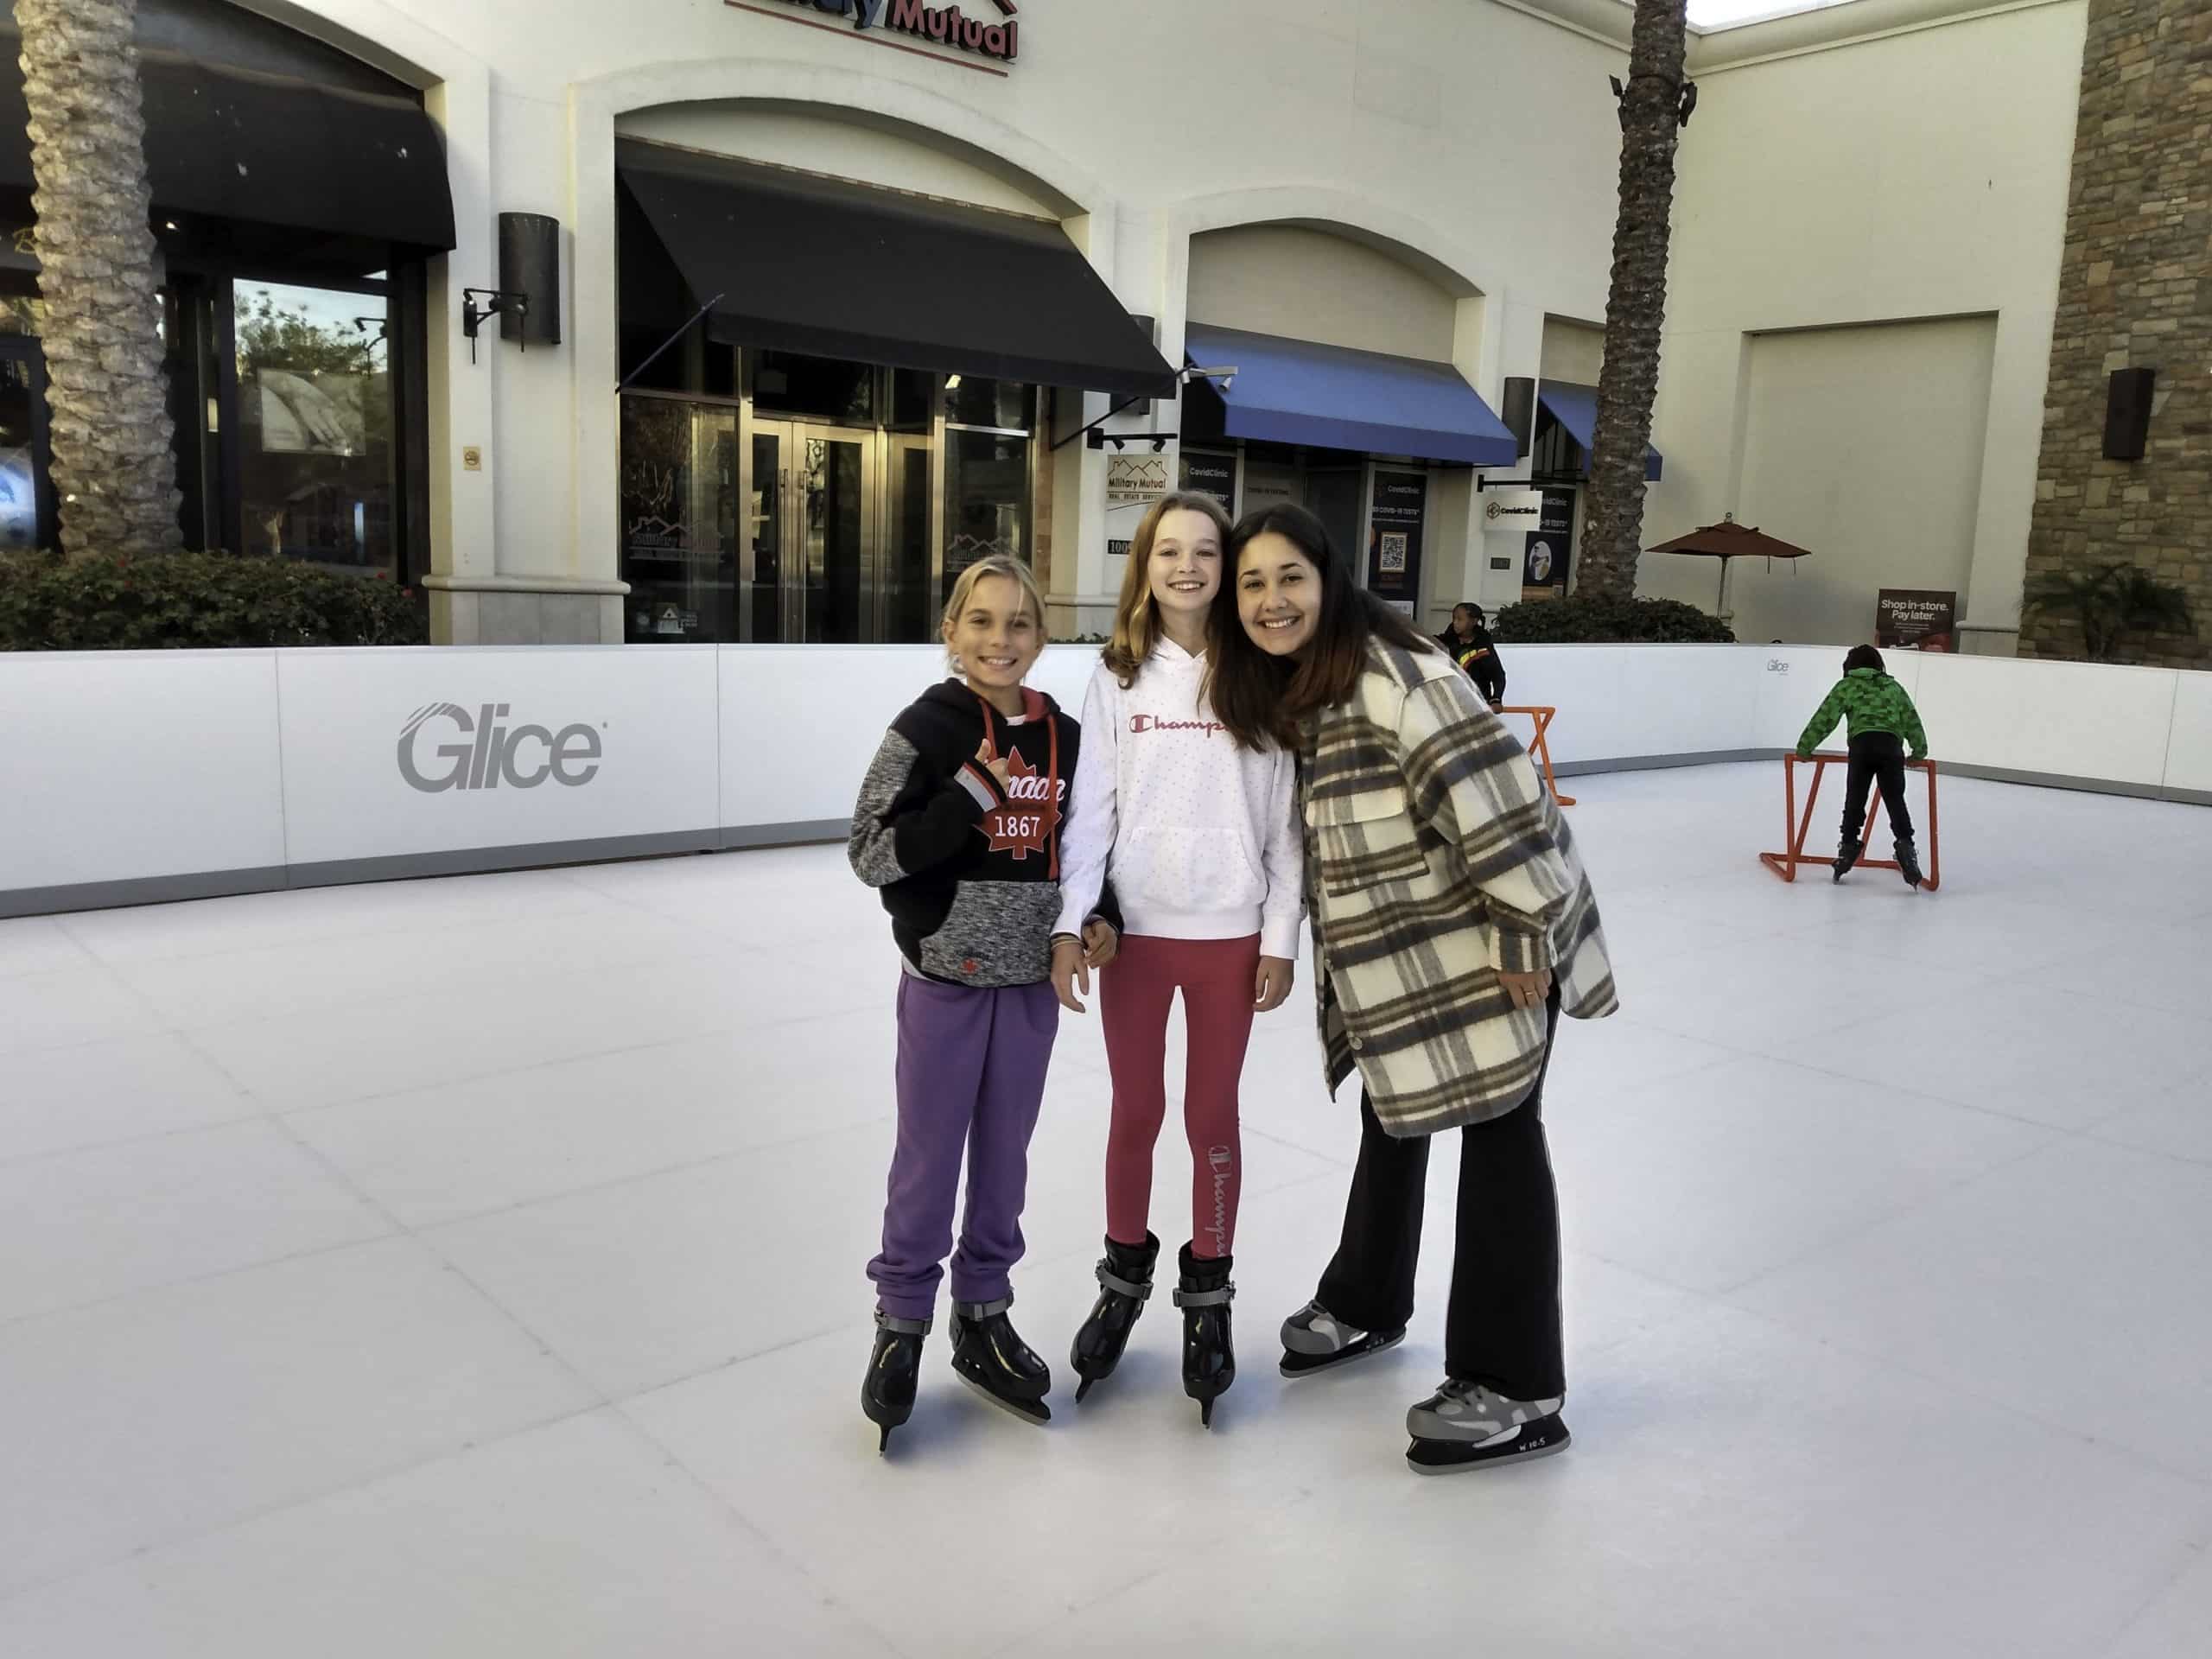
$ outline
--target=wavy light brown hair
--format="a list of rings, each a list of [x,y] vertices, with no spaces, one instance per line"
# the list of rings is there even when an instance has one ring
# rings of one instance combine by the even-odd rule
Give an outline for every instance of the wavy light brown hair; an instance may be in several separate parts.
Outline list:
[[[1302,722],[1313,713],[1351,698],[1373,648],[1379,645],[1419,652],[1440,649],[1397,612],[1359,587],[1347,555],[1333,545],[1321,520],[1301,506],[1281,503],[1249,512],[1235,527],[1227,547],[1224,582],[1209,620],[1208,696],[1214,715],[1243,748],[1297,747]],[[1272,656],[1252,641],[1243,623],[1236,599],[1242,555],[1255,538],[1269,532],[1286,537],[1319,571],[1322,593],[1313,639],[1302,653],[1291,660]]]
[[[1230,519],[1213,496],[1194,492],[1173,492],[1161,496],[1145,514],[1132,539],[1109,643],[1102,658],[1127,690],[1152,652],[1158,635],[1148,568],[1160,525],[1168,513],[1179,510],[1198,512],[1214,524],[1224,550],[1223,589],[1230,585],[1231,568],[1229,544],[1232,532]]]

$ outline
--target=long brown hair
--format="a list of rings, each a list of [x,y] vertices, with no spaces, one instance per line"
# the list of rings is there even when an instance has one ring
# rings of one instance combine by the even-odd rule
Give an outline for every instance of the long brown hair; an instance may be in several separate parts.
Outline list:
[[[1311,713],[1349,701],[1376,644],[1419,652],[1438,648],[1395,610],[1359,588],[1347,556],[1333,545],[1321,520],[1301,506],[1281,503],[1249,512],[1235,527],[1227,543],[1224,584],[1210,618],[1209,701],[1214,714],[1242,747],[1296,747],[1301,724]],[[1252,642],[1243,624],[1236,599],[1241,555],[1254,539],[1268,532],[1287,537],[1318,570],[1322,591],[1313,639],[1294,660],[1274,657]]]
[[[1161,496],[1145,514],[1132,538],[1110,640],[1102,658],[1127,690],[1154,650],[1158,633],[1148,567],[1160,526],[1167,513],[1179,510],[1198,512],[1212,521],[1224,547],[1223,587],[1229,586],[1230,570],[1226,550],[1232,531],[1230,518],[1213,496],[1194,492],[1173,492]]]

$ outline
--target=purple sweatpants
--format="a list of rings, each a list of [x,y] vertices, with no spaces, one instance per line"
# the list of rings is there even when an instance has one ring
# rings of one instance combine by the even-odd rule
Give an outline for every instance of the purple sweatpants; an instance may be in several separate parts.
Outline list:
[[[1039,1116],[1060,1007],[1050,983],[1002,988],[979,988],[941,983],[903,974],[898,994],[898,1140],[890,1170],[881,1253],[868,1266],[883,1310],[893,1317],[923,1320],[932,1315],[946,1252],[952,1248],[954,1214],[964,1154],[968,1180],[959,1242],[951,1266],[953,1298],[959,1301],[989,1302],[1010,1296],[1009,1272],[1025,1251],[1020,1221],[1026,1198],[1028,1144]]]

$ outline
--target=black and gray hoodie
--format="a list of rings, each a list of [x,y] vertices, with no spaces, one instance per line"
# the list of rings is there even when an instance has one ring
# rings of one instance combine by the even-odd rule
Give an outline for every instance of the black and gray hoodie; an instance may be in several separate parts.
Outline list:
[[[1051,938],[1059,915],[1060,838],[1081,738],[1080,726],[1045,694],[1024,687],[1025,713],[1010,721],[959,680],[936,685],[900,714],[887,734],[863,781],[853,818],[848,855],[857,875],[881,891],[899,949],[911,970],[942,982],[984,988],[1031,984],[1050,977]],[[1004,786],[976,758],[979,751],[1008,759],[1010,779]],[[1110,893],[1102,898],[1097,912],[1118,929],[1120,922]]]

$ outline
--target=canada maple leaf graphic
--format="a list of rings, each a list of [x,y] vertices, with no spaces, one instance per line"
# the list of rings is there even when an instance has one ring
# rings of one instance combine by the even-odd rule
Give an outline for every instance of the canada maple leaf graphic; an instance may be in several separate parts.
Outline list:
[[[1037,771],[1017,750],[1007,754],[1009,803],[988,811],[980,826],[992,852],[1010,852],[1015,862],[1024,861],[1032,851],[1043,855],[1061,814],[1052,781]]]

